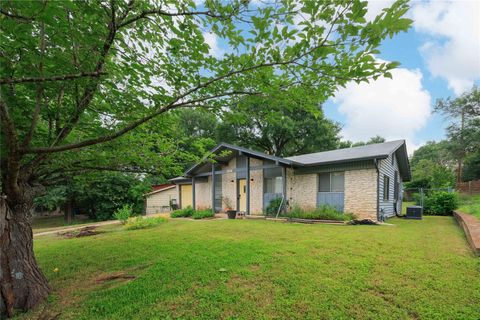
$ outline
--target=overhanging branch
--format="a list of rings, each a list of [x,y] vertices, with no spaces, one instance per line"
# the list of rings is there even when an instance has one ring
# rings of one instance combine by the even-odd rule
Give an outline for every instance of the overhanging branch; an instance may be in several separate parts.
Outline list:
[[[74,80],[79,78],[88,77],[99,77],[107,74],[106,72],[98,71],[96,72],[84,72],[77,74],[72,74],[55,76],[45,77],[32,77],[10,78],[4,78],[0,79],[0,85],[10,84],[27,83],[37,83],[42,82],[59,81],[63,81]]]

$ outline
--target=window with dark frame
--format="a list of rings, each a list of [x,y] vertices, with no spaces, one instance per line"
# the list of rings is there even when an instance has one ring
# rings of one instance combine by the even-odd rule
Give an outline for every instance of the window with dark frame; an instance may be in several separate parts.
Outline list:
[[[386,175],[384,175],[383,193],[383,199],[384,201],[388,201],[389,200],[389,196],[390,178]]]
[[[321,173],[319,174],[318,185],[318,192],[344,192],[344,172],[329,172],[327,173]]]

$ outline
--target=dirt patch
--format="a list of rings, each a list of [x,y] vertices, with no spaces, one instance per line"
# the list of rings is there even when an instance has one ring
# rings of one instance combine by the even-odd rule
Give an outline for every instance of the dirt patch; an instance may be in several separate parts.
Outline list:
[[[97,230],[96,231],[97,226],[88,226],[80,229],[67,231],[63,232],[59,232],[58,235],[63,237],[66,238],[76,238],[90,236],[96,235],[101,233],[103,233]]]
[[[127,282],[132,280],[136,278],[136,276],[122,272],[118,272],[110,274],[104,275],[103,275],[95,279],[96,284],[103,284],[109,282],[115,281],[116,282]]]

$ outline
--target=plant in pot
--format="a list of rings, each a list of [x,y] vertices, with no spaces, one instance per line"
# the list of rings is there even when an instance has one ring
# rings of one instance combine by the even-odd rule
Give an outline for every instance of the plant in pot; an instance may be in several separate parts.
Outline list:
[[[237,211],[233,209],[233,206],[231,201],[230,198],[226,197],[222,197],[222,202],[224,203],[225,207],[224,211],[226,212],[229,219],[235,219],[236,217]]]

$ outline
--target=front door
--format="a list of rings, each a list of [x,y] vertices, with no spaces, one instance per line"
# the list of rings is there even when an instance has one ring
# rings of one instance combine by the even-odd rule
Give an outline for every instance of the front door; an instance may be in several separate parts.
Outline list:
[[[245,212],[246,210],[246,196],[247,198],[246,191],[246,179],[239,179],[238,182],[238,207],[240,212]]]
[[[191,184],[187,184],[185,185],[180,185],[180,187],[181,195],[180,193],[181,202],[180,204],[182,209],[183,209],[189,206],[191,207],[193,204],[192,190],[192,186]]]

